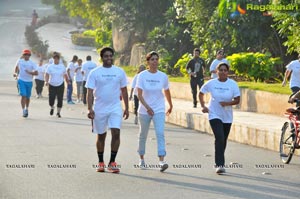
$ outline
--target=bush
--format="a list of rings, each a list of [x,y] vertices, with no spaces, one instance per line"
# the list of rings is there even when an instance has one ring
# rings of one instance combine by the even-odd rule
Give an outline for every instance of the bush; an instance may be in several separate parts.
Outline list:
[[[87,36],[83,35],[85,34],[78,33],[74,33],[76,34],[72,34],[71,39],[72,39],[72,43],[76,45],[83,46],[89,46],[94,47],[95,45],[95,37]]]
[[[44,42],[40,40],[37,33],[35,32],[35,28],[32,26],[26,26],[25,33],[25,37],[29,46],[31,47],[33,53],[36,53],[37,55],[42,57],[42,58],[47,56],[48,49],[49,45],[48,45],[47,41]]]
[[[276,65],[281,63],[281,62],[280,58],[273,58],[272,59],[271,54],[253,53],[241,53],[237,54],[234,54],[230,56],[227,57],[230,63],[231,70],[235,72],[236,75],[243,76],[251,80],[252,78],[255,82],[259,81],[264,82],[262,81],[268,80],[275,77],[277,74],[276,70],[275,72]]]

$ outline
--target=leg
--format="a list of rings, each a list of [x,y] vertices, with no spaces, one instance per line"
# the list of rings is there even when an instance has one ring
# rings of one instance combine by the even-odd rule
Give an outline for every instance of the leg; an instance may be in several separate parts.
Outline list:
[[[67,101],[70,102],[72,101],[72,97],[73,87],[73,81],[71,81],[71,83],[67,85]]]
[[[224,146],[224,153],[225,153],[227,142],[228,137],[230,132],[231,127],[231,123],[223,123],[224,135],[224,140],[225,138],[224,143],[225,141]]]
[[[54,87],[50,85],[48,86],[49,88],[48,92],[49,94],[49,106],[52,108],[54,108],[54,106],[56,95],[56,91],[55,87]]]
[[[39,80],[37,79],[35,79],[36,88],[35,86],[36,90],[37,97],[39,94]]]
[[[60,117],[61,117],[60,114],[61,109],[63,105],[63,101],[64,87],[64,83],[58,87],[57,90],[57,116]]]
[[[195,80],[191,78],[190,83],[191,88],[193,97],[193,103],[194,107],[197,107],[197,84],[196,80]]]
[[[139,100],[137,96],[135,94],[134,96],[134,113],[137,117],[137,112],[139,105]]]
[[[111,155],[110,162],[108,163],[115,162],[116,155],[117,155],[120,144],[120,129],[116,128],[112,128],[111,131],[112,136],[111,145]]]
[[[215,162],[216,166],[224,166],[225,160],[224,156],[225,138],[224,132],[223,125],[222,121],[219,119],[213,119],[209,121],[215,137]]]
[[[161,113],[154,114],[153,118],[153,122],[155,130],[157,141],[157,146],[158,156],[161,162],[162,161],[163,161],[166,154],[165,143],[164,131],[165,123],[165,112]]]
[[[87,92],[87,88],[85,87],[86,83],[86,81],[83,81],[83,104],[84,104],[88,103],[86,102]]]
[[[149,128],[151,120],[151,117],[149,115],[145,115],[139,114],[139,118],[138,116],[140,122],[139,135],[138,152],[140,156],[141,159],[144,159],[145,150],[147,137],[148,136]]]
[[[98,155],[100,153],[102,153],[103,156],[105,146],[105,142],[106,136],[107,133],[105,132],[102,134],[97,134],[97,138],[96,145]],[[102,161],[98,160],[100,161],[98,162],[103,162],[103,159]]]

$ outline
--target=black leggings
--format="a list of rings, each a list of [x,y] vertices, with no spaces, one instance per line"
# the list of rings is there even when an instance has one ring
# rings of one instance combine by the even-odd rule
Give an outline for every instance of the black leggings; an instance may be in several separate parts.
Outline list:
[[[139,100],[137,96],[135,94],[134,96],[134,113],[137,117],[137,112],[139,105]]]
[[[38,95],[42,93],[44,84],[46,82],[43,80],[35,79],[36,87],[36,92]]]
[[[225,157],[224,155],[227,143],[227,139],[230,132],[231,127],[231,123],[224,123],[219,119],[213,119],[209,121],[215,137],[215,162],[216,166],[224,166],[225,162]]]
[[[49,103],[50,107],[53,107],[55,102],[56,96],[57,98],[57,108],[62,108],[63,104],[63,100],[64,90],[65,87],[63,82],[60,86],[55,86],[49,85]]]
[[[204,82],[204,80],[203,79],[191,78],[190,80],[190,84],[192,92],[193,98],[193,104],[196,105],[197,105],[197,86],[199,87],[199,91],[202,86]]]

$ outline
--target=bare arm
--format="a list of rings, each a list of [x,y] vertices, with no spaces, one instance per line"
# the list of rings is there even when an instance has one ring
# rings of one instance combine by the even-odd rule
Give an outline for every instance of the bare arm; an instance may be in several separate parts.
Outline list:
[[[169,105],[169,109],[167,110],[166,115],[167,115],[171,114],[173,106],[171,96],[170,90],[168,89],[166,90],[164,90],[165,96]]]
[[[209,109],[205,106],[204,97],[204,93],[200,92],[199,93],[199,97],[198,95],[200,103],[202,108],[202,112],[204,113],[208,113],[209,111]]]
[[[146,103],[144,98],[143,97],[143,90],[139,88],[137,88],[138,90],[138,96],[139,100],[147,110],[147,113],[151,116],[155,115],[154,114],[154,112],[150,106]]]
[[[220,102],[220,103],[222,107],[227,106],[231,106],[239,104],[240,100],[240,96],[236,97],[231,101],[229,102]]]
[[[288,79],[292,71],[286,70],[284,78],[282,84],[282,86],[285,86]]]
[[[122,96],[124,101],[125,109],[123,115],[123,116],[125,120],[128,119],[129,115],[128,106],[129,108],[128,103],[128,96],[127,87],[123,87],[122,89],[121,87]]]
[[[130,93],[129,100],[133,100],[132,99],[134,88],[132,88]]]
[[[88,118],[93,119],[94,119],[95,114],[93,108],[93,97],[94,99],[93,94],[93,89],[88,88],[87,97],[87,102],[89,114],[88,112]]]
[[[49,74],[47,73],[45,73],[45,85],[48,86],[49,84]]]

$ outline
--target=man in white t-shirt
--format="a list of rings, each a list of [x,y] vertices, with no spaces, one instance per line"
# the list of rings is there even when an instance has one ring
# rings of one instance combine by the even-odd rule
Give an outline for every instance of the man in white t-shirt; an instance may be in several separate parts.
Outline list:
[[[19,92],[21,96],[21,106],[23,110],[23,117],[28,117],[28,110],[30,102],[31,93],[33,84],[33,76],[38,74],[37,70],[37,66],[34,62],[29,59],[31,55],[31,51],[27,49],[24,49],[22,55],[23,55],[23,59],[19,59],[18,63],[16,64],[15,71],[15,75],[17,75],[18,81]]]
[[[211,78],[214,79],[212,78],[217,78],[216,69],[218,65],[218,64],[223,63],[229,64],[226,58],[224,58],[224,50],[220,49],[222,50],[218,50],[217,53],[215,61],[214,59],[210,66],[210,68]]]
[[[81,71],[83,76],[83,96],[81,97],[83,97],[82,101],[83,99],[83,104],[86,104],[87,102],[86,103],[87,88],[85,87],[88,76],[91,70],[97,67],[96,62],[95,64],[92,60],[92,58],[89,54],[86,58],[86,62],[84,63],[83,63]]]
[[[75,104],[72,99],[73,87],[73,81],[75,73],[76,67],[75,65],[78,59],[79,58],[75,55],[74,54],[72,61],[70,62],[69,63],[67,67],[67,73],[69,80],[70,83],[67,86],[67,103],[70,104]]]
[[[298,56],[298,60],[291,61],[286,67],[286,70],[284,78],[282,85],[283,86],[285,86],[288,79],[291,75],[290,82],[290,88],[293,94],[297,93],[300,89],[300,53]]]
[[[127,79],[124,70],[118,67],[113,65],[113,60],[114,50],[109,47],[105,47],[99,52],[103,63],[103,66],[93,69],[90,73],[87,80],[86,87],[88,90],[87,98],[88,110],[89,110],[88,117],[92,120],[93,130],[97,135],[97,150],[99,161],[97,172],[105,172],[105,166],[103,158],[107,128],[111,129],[112,138],[111,145],[111,157],[108,166],[108,170],[113,173],[119,173],[119,169],[115,160],[120,144],[120,129],[122,121],[122,116],[126,119],[129,117],[128,106]],[[121,91],[125,106],[124,112],[122,115],[122,108],[120,100],[120,89]]]

